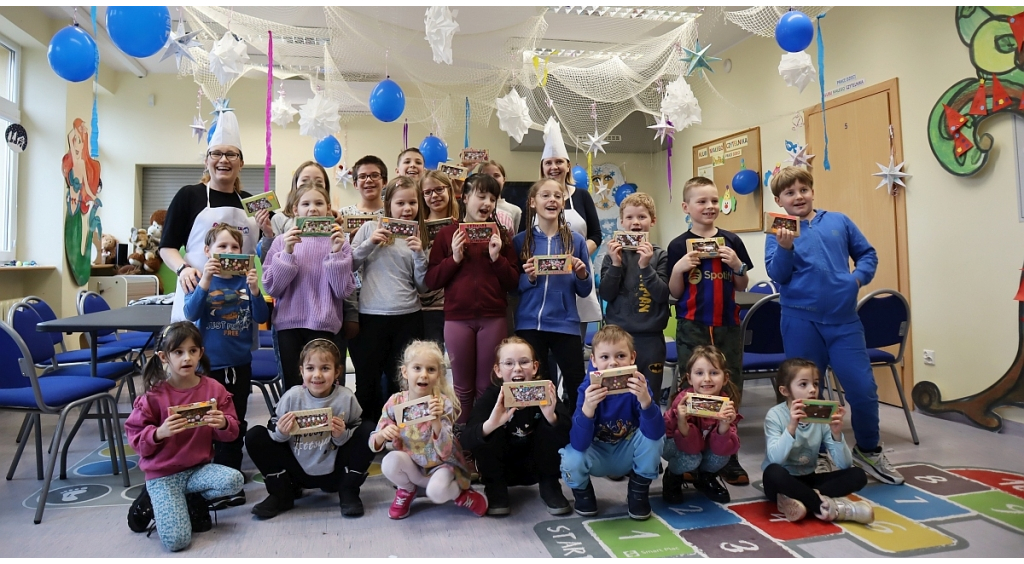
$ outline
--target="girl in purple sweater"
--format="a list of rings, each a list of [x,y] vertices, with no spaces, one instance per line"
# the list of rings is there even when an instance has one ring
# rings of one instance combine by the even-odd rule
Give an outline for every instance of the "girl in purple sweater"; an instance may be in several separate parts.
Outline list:
[[[352,250],[339,226],[329,237],[300,237],[300,228],[296,226],[276,238],[267,254],[263,267],[263,282],[266,292],[277,300],[272,316],[272,322],[277,331],[285,389],[302,384],[299,372],[299,353],[310,340],[321,338],[334,341],[343,324],[343,300],[355,290],[355,283],[352,273]],[[293,217],[323,217],[330,215],[330,196],[325,187],[318,184],[304,184],[297,187]]]
[[[181,551],[191,542],[192,528],[186,494],[199,493],[207,500],[238,494],[243,485],[243,475],[237,470],[213,463],[213,441],[231,442],[238,436],[239,427],[231,397],[222,384],[205,375],[210,373],[209,361],[204,354],[202,337],[197,327],[189,322],[176,322],[163,329],[156,344],[156,352],[147,363],[143,375],[146,393],[135,400],[132,413],[124,424],[129,443],[140,456],[139,466],[145,473],[146,487],[133,504],[128,518],[130,528],[138,532],[144,531],[154,518],[158,534],[165,547],[172,551]],[[171,409],[202,402],[193,409]]]

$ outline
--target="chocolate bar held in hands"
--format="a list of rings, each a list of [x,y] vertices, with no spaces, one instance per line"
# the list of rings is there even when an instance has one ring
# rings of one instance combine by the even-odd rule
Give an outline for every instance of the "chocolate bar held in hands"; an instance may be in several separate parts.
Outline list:
[[[548,390],[549,380],[536,380],[534,381],[512,382],[507,382],[503,384],[503,390],[504,404],[506,408],[516,407],[543,406],[549,405],[554,402],[554,398],[549,397]]]
[[[253,268],[253,255],[239,254],[217,253],[212,256],[221,262],[220,275],[247,275],[248,271]]]
[[[333,415],[332,408],[317,408],[292,412],[295,416],[295,423],[290,431],[290,435],[305,435],[331,431],[331,422]]]
[[[186,424],[185,428],[192,428],[209,425],[210,424],[202,419],[208,412],[217,408],[217,399],[211,398],[210,400],[188,404],[168,407],[168,415],[179,414],[186,420]]]
[[[720,412],[730,400],[726,397],[691,393],[686,398],[686,410],[687,414],[701,417],[720,418]]]
[[[380,219],[381,226],[392,233],[395,237],[406,238],[419,235],[419,224],[417,221],[397,219],[385,217]]]
[[[634,365],[598,371],[594,371],[590,373],[591,383],[596,383],[601,386],[607,388],[609,395],[627,393],[629,393],[628,382],[629,378],[633,377],[638,368]]]
[[[533,257],[535,268],[535,273],[537,276],[548,275],[571,274],[572,270],[572,255],[538,255]]]
[[[493,234],[497,232],[497,225],[492,222],[488,222],[474,223],[470,222],[468,223],[460,223],[459,230],[465,235],[467,244],[472,244],[481,243],[485,244],[489,243]]]
[[[430,413],[429,406],[429,401],[432,396],[424,396],[424,397],[399,404],[394,407],[394,410],[398,426],[403,427],[409,424],[413,424],[433,420],[436,418]]]
[[[623,250],[631,250],[635,251],[641,244],[649,241],[649,232],[615,231],[613,235],[615,241],[619,242]]]
[[[779,213],[767,212],[765,222],[765,233],[776,234],[778,229],[787,229],[794,232],[794,237],[798,237],[800,233],[800,220],[795,216]]]
[[[807,399],[803,400],[804,410],[806,417],[801,420],[802,423],[813,423],[830,424],[832,417],[838,409],[838,401]]]
[[[279,201],[275,192],[271,191],[246,198],[241,200],[246,216],[253,217],[260,211],[265,209],[271,211],[276,211],[281,209]]]
[[[332,235],[334,231],[341,229],[333,217],[327,216],[309,216],[305,217],[299,217],[295,218],[295,224],[300,230],[300,237],[328,237]]]

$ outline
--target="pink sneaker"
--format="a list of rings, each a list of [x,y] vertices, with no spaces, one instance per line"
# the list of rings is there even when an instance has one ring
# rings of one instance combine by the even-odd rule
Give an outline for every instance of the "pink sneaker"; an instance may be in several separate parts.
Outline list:
[[[411,510],[411,504],[416,495],[416,491],[409,491],[398,487],[395,498],[389,509],[389,518],[397,520],[402,519],[408,516]]]
[[[488,501],[484,495],[472,489],[462,490],[464,491],[453,501],[457,505],[467,508],[481,518],[486,514],[488,507]]]

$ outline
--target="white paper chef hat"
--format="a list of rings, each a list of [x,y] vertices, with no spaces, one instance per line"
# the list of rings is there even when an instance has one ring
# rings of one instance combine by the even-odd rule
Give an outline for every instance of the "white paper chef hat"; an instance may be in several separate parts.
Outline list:
[[[544,127],[544,140],[545,144],[541,159],[542,160],[555,157],[560,157],[569,161],[569,157],[563,139],[559,123],[552,117],[549,118]]]
[[[226,145],[235,147],[240,150],[242,149],[240,135],[238,120],[233,111],[228,110],[220,112],[216,122],[216,126],[209,140],[209,146],[222,145]]]

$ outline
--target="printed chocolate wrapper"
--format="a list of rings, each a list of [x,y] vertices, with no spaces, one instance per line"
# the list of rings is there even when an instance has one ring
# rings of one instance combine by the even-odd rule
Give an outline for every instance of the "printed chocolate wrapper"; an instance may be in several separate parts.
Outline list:
[[[615,231],[613,235],[615,241],[619,242],[623,250],[635,250],[643,243],[649,241],[649,232],[643,232]]]
[[[590,373],[591,383],[596,383],[603,387],[607,388],[609,395],[629,393],[628,384],[629,378],[633,377],[638,368],[634,365],[599,371],[594,371]]]
[[[805,417],[800,421],[804,423],[813,423],[830,424],[832,416],[838,409],[838,402],[829,400],[816,400],[808,399],[803,401]]]
[[[241,200],[246,216],[253,217],[260,211],[265,209],[271,211],[276,211],[281,209],[279,201],[275,192],[270,191],[246,198]]]
[[[419,399],[409,401],[396,405],[394,408],[398,426],[403,427],[408,424],[413,424],[436,419],[430,414],[429,407],[429,399],[433,396],[426,396]]]
[[[770,212],[766,212],[764,233],[776,234],[777,229],[783,228],[794,232],[794,236],[798,237],[800,233],[800,223],[799,218],[790,215]]]
[[[572,270],[572,255],[538,255],[533,257],[535,266],[535,273],[537,276],[548,275],[571,274]]]
[[[253,255],[239,254],[230,254],[225,253],[221,254],[213,254],[213,258],[217,259],[221,262],[221,267],[220,271],[222,275],[247,275],[248,271],[253,267]]]
[[[407,238],[419,235],[419,222],[385,217],[380,219],[381,224],[383,228],[389,230],[395,237]]]
[[[182,405],[168,407],[168,414],[172,415],[176,413],[181,415],[186,420],[186,424],[185,428],[192,428],[210,425],[203,418],[207,412],[217,409],[217,400],[212,397],[209,401],[205,401]]]
[[[327,432],[331,432],[331,422],[333,415],[331,408],[317,408],[313,409],[296,411],[292,412],[295,416],[295,423],[290,431],[290,435],[303,435]]]
[[[719,249],[726,246],[724,237],[716,237],[714,238],[688,239],[686,242],[687,246],[687,252],[697,251],[697,257],[702,259],[719,257],[720,253]]]
[[[702,417],[720,418],[720,412],[730,400],[726,397],[691,393],[686,397],[686,410],[687,414]]]
[[[555,400],[548,395],[548,384],[551,382],[547,380],[538,380],[534,381],[514,382],[507,382],[503,384],[503,390],[504,404],[506,408],[518,407],[541,406],[545,406],[550,404]]]
[[[299,217],[295,218],[295,224],[300,230],[300,236],[305,237],[328,237],[332,235],[334,231],[341,228],[336,223],[334,217],[324,216],[316,216],[312,217]]]

